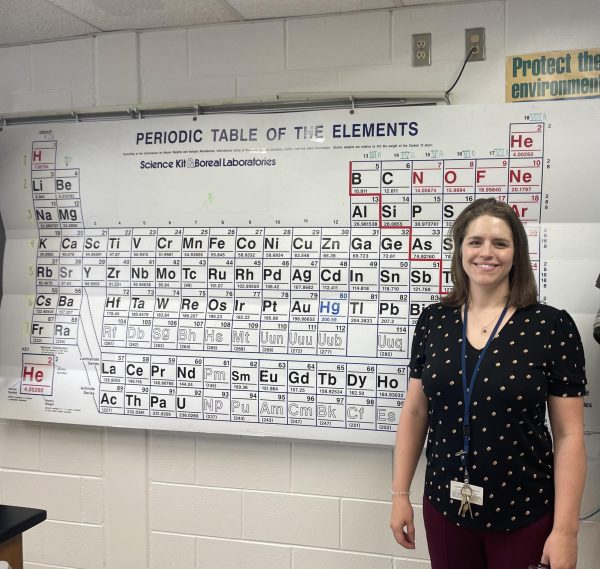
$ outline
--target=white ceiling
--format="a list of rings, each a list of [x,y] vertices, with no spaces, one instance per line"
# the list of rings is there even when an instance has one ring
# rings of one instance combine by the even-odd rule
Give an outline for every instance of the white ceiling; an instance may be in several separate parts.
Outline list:
[[[409,6],[443,4],[449,2],[459,3],[479,0],[0,0],[0,46],[15,45],[92,35],[119,30],[143,30],[184,26],[193,26],[229,22],[239,22],[275,18],[285,18],[381,9],[395,9]]]

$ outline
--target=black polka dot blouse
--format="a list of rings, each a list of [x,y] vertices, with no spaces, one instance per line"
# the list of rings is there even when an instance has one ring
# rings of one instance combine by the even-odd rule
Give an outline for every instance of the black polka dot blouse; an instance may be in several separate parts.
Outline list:
[[[426,307],[418,319],[413,340],[410,367],[412,378],[422,379],[422,387],[427,398],[429,419],[426,455],[427,461],[424,494],[438,511],[463,527],[504,531],[519,528],[535,521],[552,510],[554,497],[552,441],[545,421],[547,395],[569,397],[585,395],[585,364],[582,343],[575,324],[568,313],[546,305],[538,304],[517,310],[492,341],[481,364],[473,390],[470,412],[471,416],[469,468],[470,483],[484,488],[484,505],[472,505],[473,518],[458,516],[459,501],[450,499],[450,480],[464,481],[464,472],[458,452],[463,449],[463,429],[464,399],[461,375],[462,322],[460,309],[442,306],[438,303]],[[467,344],[467,383],[480,351]]]

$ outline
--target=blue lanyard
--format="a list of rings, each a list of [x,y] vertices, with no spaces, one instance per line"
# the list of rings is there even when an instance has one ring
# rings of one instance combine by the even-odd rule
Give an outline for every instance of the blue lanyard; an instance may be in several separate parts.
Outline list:
[[[505,316],[509,307],[509,303],[507,302],[494,327],[484,347],[479,355],[472,373],[468,387],[467,386],[466,352],[467,336],[468,302],[465,302],[464,310],[461,353],[462,359],[462,376],[464,413],[463,418],[463,450],[456,454],[461,456],[461,462],[465,471],[465,482],[468,482],[468,461],[470,445],[470,406],[475,382],[481,363]]]

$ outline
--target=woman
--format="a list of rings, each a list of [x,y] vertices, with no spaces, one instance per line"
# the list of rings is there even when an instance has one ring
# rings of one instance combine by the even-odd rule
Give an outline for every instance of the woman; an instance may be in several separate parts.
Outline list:
[[[414,515],[409,498],[410,486],[426,436],[428,440],[423,512],[432,569],[524,569],[539,562],[557,569],[575,569],[579,510],[584,483],[586,459],[583,441],[583,397],[586,385],[583,349],[575,324],[567,312],[537,303],[535,279],[530,264],[526,232],[510,206],[492,199],[479,199],[467,207],[453,224],[454,252],[452,262],[454,289],[439,303],[425,307],[416,325],[410,365],[411,377],[397,432],[392,491],[391,529],[398,543],[409,550],[415,547]],[[552,440],[544,421],[547,407],[552,433]]]

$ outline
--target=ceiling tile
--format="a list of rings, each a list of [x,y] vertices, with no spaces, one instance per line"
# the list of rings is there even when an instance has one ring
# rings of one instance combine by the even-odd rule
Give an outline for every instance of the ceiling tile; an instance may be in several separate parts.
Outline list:
[[[397,4],[392,0],[265,0],[227,0],[230,5],[246,19],[279,18],[360,11],[365,10],[395,8]]]
[[[236,22],[275,18],[291,18],[297,16],[317,16],[323,14],[346,13],[373,10],[396,9],[409,6],[440,4],[452,1],[456,4],[481,2],[487,0],[0,0],[0,46],[30,43],[68,38],[96,33],[123,30],[140,30],[205,25],[228,22]]]
[[[0,45],[36,42],[97,33],[98,29],[79,19],[67,13],[60,8],[45,0],[0,0]]]
[[[451,2],[458,3],[454,0],[401,0],[402,6],[409,6],[428,5],[441,4]],[[483,0],[474,0],[477,1],[485,1]]]
[[[64,0],[51,0],[57,5],[78,17],[105,31],[131,29],[139,29],[162,28],[236,21],[241,19],[238,13],[224,1],[217,0]]]

